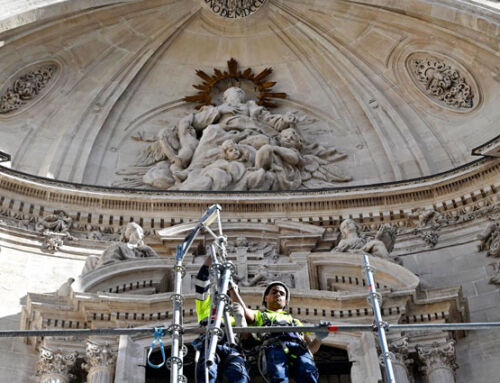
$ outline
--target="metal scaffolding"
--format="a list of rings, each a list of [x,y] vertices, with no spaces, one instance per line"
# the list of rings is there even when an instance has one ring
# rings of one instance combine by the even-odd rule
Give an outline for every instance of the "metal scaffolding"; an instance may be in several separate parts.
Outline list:
[[[148,354],[148,364],[156,369],[166,364],[170,371],[170,382],[184,382],[188,380],[183,376],[183,359],[184,353],[183,334],[205,334],[207,340],[205,360],[207,365],[214,363],[217,342],[225,335],[221,325],[223,317],[225,324],[225,334],[230,344],[235,344],[234,334],[247,333],[299,332],[330,333],[360,331],[377,332],[382,352],[381,356],[386,372],[387,383],[396,383],[392,363],[392,358],[387,342],[386,333],[392,331],[417,331],[422,330],[433,331],[484,330],[500,328],[500,322],[453,323],[403,324],[391,324],[384,321],[380,310],[381,296],[376,290],[374,278],[375,268],[370,265],[369,256],[364,254],[364,270],[369,285],[368,299],[373,308],[374,318],[373,324],[360,324],[354,325],[338,324],[302,326],[231,327],[228,310],[229,300],[227,292],[229,282],[235,269],[234,265],[227,260],[226,244],[228,239],[223,236],[219,205],[213,205],[204,214],[197,225],[177,248],[176,260],[174,268],[174,289],[171,299],[174,311],[172,324],[165,328],[142,327],[138,328],[76,329],[52,330],[0,330],[0,338],[11,337],[44,337],[71,336],[78,337],[134,335],[154,334],[154,340]],[[209,316],[206,328],[184,328],[182,315],[184,300],[182,292],[182,279],[186,273],[183,260],[202,228],[214,238],[214,243],[211,247],[212,266],[211,271],[216,281],[212,286],[211,299],[215,315],[213,319]],[[160,345],[164,362],[155,366],[149,362],[149,358],[155,346]],[[171,355],[166,361],[162,338],[166,333],[172,337],[171,348]],[[217,220],[218,236],[208,227]]]

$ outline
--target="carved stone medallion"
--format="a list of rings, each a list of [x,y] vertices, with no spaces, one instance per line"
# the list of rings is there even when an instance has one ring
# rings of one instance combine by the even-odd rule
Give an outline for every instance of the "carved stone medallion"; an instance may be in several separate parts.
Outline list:
[[[38,96],[53,78],[57,70],[57,65],[51,63],[47,63],[39,66],[37,69],[24,73],[15,79],[11,87],[7,88],[0,97],[0,114],[6,114],[20,108],[28,102]]]
[[[477,106],[479,94],[477,87],[471,75],[462,67],[448,58],[442,57],[439,55],[422,52],[417,52],[409,56],[406,62],[406,66],[411,78],[418,89],[428,97],[432,101],[440,106],[456,111],[470,111]]]
[[[212,11],[220,16],[228,18],[242,18],[250,15],[256,12],[267,0],[203,0],[209,7]]]

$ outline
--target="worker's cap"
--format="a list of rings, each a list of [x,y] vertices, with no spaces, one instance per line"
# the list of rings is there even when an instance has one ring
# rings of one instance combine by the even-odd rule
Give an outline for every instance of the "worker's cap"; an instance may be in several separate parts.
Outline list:
[[[285,290],[286,296],[286,300],[287,304],[288,304],[290,296],[289,290],[286,284],[280,281],[272,281],[267,285],[262,297],[262,303],[265,307],[266,306],[265,299],[265,297],[269,294],[270,290],[273,286],[279,285],[283,287]]]

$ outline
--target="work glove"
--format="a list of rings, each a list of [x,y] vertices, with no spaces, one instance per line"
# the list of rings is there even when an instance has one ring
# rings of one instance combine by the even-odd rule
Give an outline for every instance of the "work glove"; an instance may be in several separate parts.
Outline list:
[[[238,303],[233,303],[231,306],[231,311],[233,316],[235,320],[235,327],[247,327],[247,323],[246,321],[243,306]]]
[[[321,341],[327,338],[329,334],[329,332],[328,331],[323,331],[325,332],[317,332],[315,333],[316,339],[321,340]],[[319,327],[321,327],[325,328],[325,330],[331,325],[331,322],[322,320],[322,321],[319,322]]]

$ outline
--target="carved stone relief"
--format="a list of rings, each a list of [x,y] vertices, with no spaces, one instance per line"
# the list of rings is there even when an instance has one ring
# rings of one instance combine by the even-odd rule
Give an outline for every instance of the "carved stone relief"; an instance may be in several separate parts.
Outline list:
[[[213,12],[223,17],[230,18],[240,18],[248,16],[253,13],[257,11],[267,0],[203,0],[209,7]]]
[[[0,99],[0,114],[6,114],[20,108],[29,101],[34,99],[48,84],[53,79],[58,67],[54,64],[44,64],[37,69],[23,74],[16,79],[11,87],[6,89]]]
[[[451,59],[440,55],[422,52],[418,52],[410,55],[407,59],[406,66],[411,78],[419,90],[429,97],[432,101],[439,105],[453,110],[462,111],[470,111],[477,105],[478,91],[472,76],[469,74]]]
[[[148,143],[133,166],[116,173],[124,178],[113,185],[131,187],[151,187],[173,190],[205,191],[290,190],[333,186],[337,183],[350,181],[352,177],[346,176],[334,163],[346,158],[345,154],[332,147],[327,148],[319,144],[306,142],[297,127],[301,124],[308,124],[314,121],[298,112],[289,112],[282,114],[273,114],[252,100],[247,101],[247,95],[241,88],[231,87],[224,92],[224,103],[217,106],[205,106],[183,118],[174,126],[165,127],[155,138],[145,138],[143,134],[136,135],[135,140]]]

